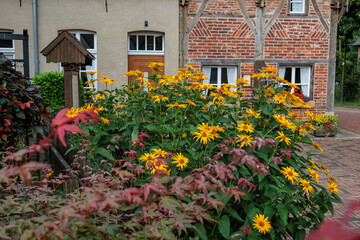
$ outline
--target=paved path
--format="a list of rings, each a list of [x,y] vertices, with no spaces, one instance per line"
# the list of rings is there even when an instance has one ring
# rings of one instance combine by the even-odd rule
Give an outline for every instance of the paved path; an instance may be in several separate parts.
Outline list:
[[[338,124],[339,127],[357,134],[360,134],[360,107],[335,107],[334,112],[339,115]]]
[[[338,188],[344,205],[340,204],[335,204],[335,209],[334,218],[339,218],[341,217],[347,203],[354,199],[360,199],[360,136],[340,129],[339,132],[335,138],[317,138],[313,137],[313,140],[323,148],[323,153],[319,150],[314,151],[317,155],[311,158],[316,161],[319,161],[327,167],[331,175],[335,177],[339,182]],[[360,209],[352,218],[349,225],[350,228],[360,231]]]

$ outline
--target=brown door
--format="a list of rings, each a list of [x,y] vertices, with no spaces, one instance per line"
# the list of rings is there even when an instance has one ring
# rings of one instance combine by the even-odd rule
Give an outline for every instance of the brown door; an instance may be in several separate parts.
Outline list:
[[[129,66],[128,70],[139,70],[145,72],[147,72],[149,75],[150,76],[154,74],[152,70],[148,67],[151,62],[155,62],[164,63],[164,56],[158,56],[140,55],[129,55],[128,58],[128,66]],[[129,84],[131,80],[134,80],[129,78]],[[164,71],[163,67],[162,70],[163,71]]]

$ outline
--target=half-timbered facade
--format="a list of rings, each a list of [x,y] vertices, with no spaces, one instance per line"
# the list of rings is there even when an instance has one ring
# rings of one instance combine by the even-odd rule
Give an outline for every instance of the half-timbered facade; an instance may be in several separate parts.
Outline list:
[[[279,75],[300,86],[305,96],[314,100],[318,112],[333,111],[333,101],[335,66],[335,54],[337,25],[341,15],[345,12],[346,1],[337,0],[211,0],[182,0],[180,12],[180,44],[180,63],[187,63],[204,72],[210,83],[217,84],[224,82],[234,83],[236,78],[242,77],[249,78],[249,74],[258,71],[263,64],[276,66],[279,70]],[[250,86],[247,92],[251,95]],[[252,82],[252,87],[257,83]]]

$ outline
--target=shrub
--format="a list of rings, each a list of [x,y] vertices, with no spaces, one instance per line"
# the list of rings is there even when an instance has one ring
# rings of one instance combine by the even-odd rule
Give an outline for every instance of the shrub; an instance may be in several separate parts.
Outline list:
[[[309,122],[301,121],[298,115],[290,110],[289,105],[309,108],[299,98],[281,88],[275,88],[276,81],[280,81],[295,87],[276,75],[277,70],[269,67],[252,77],[266,78],[270,85],[254,90],[254,99],[243,99],[242,86],[244,79],[237,80],[239,86],[223,85],[220,89],[202,82],[204,78],[202,73],[191,71],[191,67],[179,70],[179,76],[163,76],[159,74],[160,64],[150,64],[157,74],[146,79],[141,71],[129,71],[126,76],[135,76],[135,82],[121,89],[94,93],[93,100],[90,104],[79,109],[62,110],[52,122],[53,135],[61,134],[58,138],[64,143],[65,132],[70,132],[72,148],[78,150],[73,165],[73,173],[83,173],[83,188],[67,197],[55,196],[46,186],[33,188],[36,193],[25,201],[18,201],[9,207],[5,204],[0,204],[3,214],[3,232],[17,236],[22,232],[30,237],[52,236],[77,238],[112,239],[285,239],[291,236],[295,239],[303,239],[307,231],[316,228],[328,211],[333,212],[333,202],[340,202],[336,180],[322,164],[311,160],[312,152],[303,152],[303,144],[309,144],[322,149],[307,137],[308,131],[313,128]],[[86,125],[89,121],[85,116],[90,111],[100,115],[99,123]],[[65,178],[50,177],[43,180],[56,185]],[[323,174],[328,181],[326,188],[319,180],[319,174]],[[92,137],[83,138],[79,127],[73,124],[79,122],[82,130]],[[14,202],[10,196],[1,203]],[[36,214],[27,210],[36,207]],[[91,165],[83,167],[84,161]],[[110,83],[116,80],[105,78]],[[13,159],[16,153],[7,158]]]
[[[33,83],[40,86],[40,92],[45,100],[49,105],[51,115],[52,114],[56,113],[62,109],[65,105],[64,79],[64,72],[47,72],[41,73],[37,76],[32,77]],[[84,104],[85,100],[84,88],[82,84],[80,84],[81,96],[81,100]]]
[[[22,137],[27,136],[30,132],[32,127],[40,124],[42,117],[46,115],[46,107],[37,86],[31,84],[31,81],[20,73],[14,70],[10,61],[6,61],[0,64],[0,79],[1,83],[0,88],[0,138],[0,148],[3,149],[11,145],[15,145],[17,141],[17,137]]]
[[[331,125],[332,127],[336,127],[337,125],[338,119],[338,115],[322,114],[318,115],[311,115],[311,123],[314,125],[318,126]]]

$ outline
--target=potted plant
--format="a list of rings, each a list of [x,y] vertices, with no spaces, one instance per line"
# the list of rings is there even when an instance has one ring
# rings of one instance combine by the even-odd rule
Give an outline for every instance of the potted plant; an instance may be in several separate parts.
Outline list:
[[[315,131],[314,129],[312,134],[317,137],[332,137],[336,135],[337,131],[337,129],[338,115],[334,115],[324,114],[322,115],[318,115],[318,117],[316,118],[312,118],[311,123],[316,127]]]

